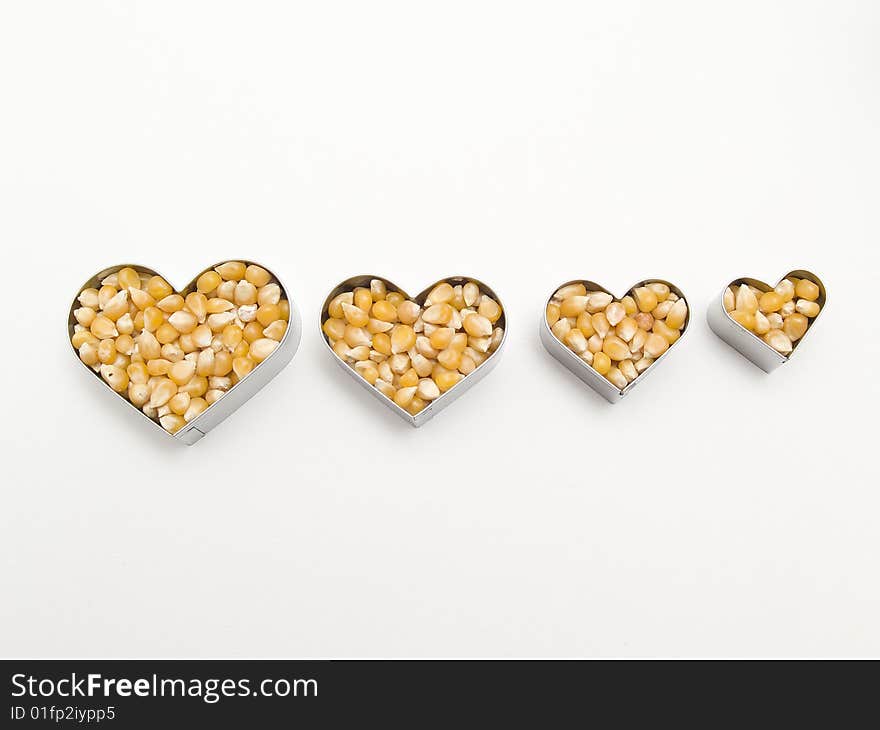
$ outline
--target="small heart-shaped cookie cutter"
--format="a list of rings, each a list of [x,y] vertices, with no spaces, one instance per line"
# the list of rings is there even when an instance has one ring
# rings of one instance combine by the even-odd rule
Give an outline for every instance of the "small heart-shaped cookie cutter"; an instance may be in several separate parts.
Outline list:
[[[177,294],[195,290],[197,280],[201,275],[230,260],[241,261],[248,265],[254,264],[268,271],[278,284],[290,305],[288,326],[278,345],[271,354],[236,384],[221,398],[175,433],[171,434],[123,396],[112,391],[103,380],[100,374],[81,361],[75,348],[73,353],[79,363],[107,389],[133,409],[143,418],[167,436],[187,445],[194,444],[241,406],[271,380],[290,362],[298,348],[302,332],[301,317],[288,289],[271,268],[250,260],[226,258],[202,270],[182,289],[174,289]],[[106,268],[88,280],[78,289],[78,293],[87,288],[100,288],[102,280],[126,267],[130,267],[141,273],[162,277],[170,284],[170,280],[154,269],[138,264],[120,264]],[[74,327],[77,323],[73,313],[80,305],[75,295],[71,305],[68,320],[68,344],[74,332]]]
[[[599,291],[609,294],[615,302],[622,299],[594,281],[579,279],[570,281],[555,288],[544,302],[539,325],[539,332],[542,343],[549,353],[575,375],[609,402],[616,403],[631,392],[679,343],[687,331],[691,313],[690,301],[677,286],[663,279],[652,278],[641,281],[628,289],[624,297],[637,288],[653,283],[665,284],[670,290],[687,303],[687,313],[679,338],[642,373],[621,390],[556,338],[547,321],[546,310],[556,291],[571,284],[584,284],[588,291]]]
[[[759,336],[743,327],[732,318],[725,308],[723,300],[725,291],[731,286],[742,284],[753,286],[763,292],[771,291],[775,288],[762,281],[748,277],[741,277],[733,280],[722,288],[720,293],[712,302],[707,311],[707,322],[714,333],[734,349],[760,368],[768,373],[789,361],[801,343],[806,337],[825,308],[826,300],[826,290],[820,278],[809,270],[794,270],[789,272],[779,280],[778,284],[787,278],[807,279],[818,285],[820,297],[816,300],[820,307],[819,314],[810,321],[807,331],[802,337],[794,342],[792,352],[787,355],[780,353],[774,349]]]
[[[467,276],[452,276],[439,279],[414,297],[410,297],[406,291],[385,277],[375,275],[363,274],[348,278],[333,288],[323,303],[319,326],[320,336],[331,356],[344,370],[385,405],[411,425],[416,428],[421,426],[484,378],[497,364],[508,337],[507,312],[502,301],[492,289],[476,278]],[[428,295],[439,283],[447,282],[454,286],[471,282],[477,284],[481,292],[491,297],[501,306],[502,313],[495,325],[502,328],[504,332],[501,343],[496,350],[485,361],[453,387],[431,402],[414,416],[383,394],[363,378],[333,351],[323,331],[324,322],[329,318],[328,308],[331,301],[339,294],[360,287],[369,289],[371,280],[381,280],[389,291],[398,291],[408,299],[422,306]]]

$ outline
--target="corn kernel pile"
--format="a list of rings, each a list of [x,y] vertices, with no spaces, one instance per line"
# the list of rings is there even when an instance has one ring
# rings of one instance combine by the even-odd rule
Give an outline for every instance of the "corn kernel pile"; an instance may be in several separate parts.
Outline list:
[[[194,292],[175,293],[165,279],[125,267],[102,280],[100,289],[86,288],[78,297],[72,342],[83,362],[99,372],[105,382],[172,434],[207,409],[274,351],[286,331],[290,305],[269,272],[261,267],[231,260],[203,273],[197,280]]]
[[[619,301],[604,291],[588,291],[583,283],[569,284],[558,290],[547,305],[546,318],[554,336],[621,391],[642,373],[680,337],[686,322],[688,310],[685,300],[677,296],[666,284],[655,282],[635,288]]]
[[[369,288],[361,287],[339,294],[330,301],[322,329],[335,353],[369,383],[399,406],[414,415],[479,367],[500,346],[504,332],[497,324],[502,317],[502,308],[495,300],[482,292],[476,283],[455,284],[444,282],[433,287],[422,306],[395,291],[388,292],[384,281],[373,279]]]
[[[820,294],[819,285],[808,279],[798,279],[790,277],[782,280],[773,290],[764,292],[745,283],[728,287],[723,294],[724,307],[732,319],[746,329],[762,338],[764,342],[781,354],[786,355],[791,353],[796,342],[804,336],[812,320],[820,313],[820,306],[817,301]]]

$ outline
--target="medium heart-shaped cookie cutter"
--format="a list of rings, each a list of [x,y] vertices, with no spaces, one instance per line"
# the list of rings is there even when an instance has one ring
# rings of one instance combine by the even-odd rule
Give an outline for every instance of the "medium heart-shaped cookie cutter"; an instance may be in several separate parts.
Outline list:
[[[299,346],[302,330],[301,317],[288,289],[274,271],[259,263],[244,259],[224,259],[200,271],[184,288],[173,290],[180,295],[194,290],[199,276],[230,260],[241,261],[248,265],[254,264],[263,268],[270,273],[281,289],[290,306],[288,326],[278,345],[272,353],[219,399],[174,434],[170,433],[122,395],[113,391],[103,380],[100,374],[81,361],[76,350],[71,348],[78,362],[110,392],[140,414],[147,421],[167,436],[187,445],[195,443],[241,406],[271,380],[290,362]],[[81,292],[87,288],[100,288],[102,280],[126,267],[130,267],[141,273],[162,277],[170,284],[170,280],[154,269],[138,264],[118,264],[104,269],[85,282],[77,291]],[[74,327],[77,323],[74,312],[80,305],[76,294],[72,302],[68,318],[68,344],[74,332]]]
[[[720,293],[712,302],[707,311],[707,322],[714,333],[725,342],[767,373],[771,372],[791,359],[801,342],[805,339],[825,308],[826,300],[826,290],[820,278],[808,270],[794,270],[781,277],[775,286],[771,286],[762,281],[748,277],[741,277],[733,280],[722,288]],[[725,291],[731,286],[745,284],[756,288],[763,292],[771,291],[785,279],[791,277],[806,279],[818,285],[820,297],[816,300],[820,307],[819,314],[810,320],[806,333],[793,343],[792,352],[787,355],[778,352],[754,333],[748,330],[735,321],[725,309],[723,300]]]
[[[503,303],[492,289],[476,278],[465,276],[452,276],[439,279],[414,297],[410,297],[406,291],[385,277],[374,275],[364,274],[351,277],[341,282],[333,288],[324,301],[321,312],[319,327],[321,337],[332,358],[351,376],[389,408],[414,427],[420,427],[485,377],[497,364],[508,337],[507,313]],[[430,292],[440,283],[447,282],[454,286],[471,282],[477,284],[481,292],[491,297],[501,306],[502,313],[495,325],[502,328],[504,332],[501,343],[496,350],[478,367],[454,386],[427,405],[414,416],[383,394],[362,377],[333,351],[323,331],[324,322],[329,318],[328,306],[337,295],[358,287],[370,288],[370,280],[381,280],[389,291],[398,291],[408,299],[415,302],[421,307]]]
[[[546,310],[556,291],[571,284],[584,284],[588,291],[600,291],[608,294],[616,301],[620,301],[623,297],[619,297],[604,287],[592,281],[579,279],[570,281],[555,288],[544,302],[539,325],[539,332],[542,343],[549,353],[575,375],[611,403],[617,403],[650,373],[681,341],[688,329],[691,313],[690,301],[677,286],[665,280],[653,278],[641,281],[629,288],[624,297],[637,288],[653,283],[665,284],[670,290],[687,303],[687,314],[678,339],[643,372],[621,390],[571,350],[554,335],[547,321]]]

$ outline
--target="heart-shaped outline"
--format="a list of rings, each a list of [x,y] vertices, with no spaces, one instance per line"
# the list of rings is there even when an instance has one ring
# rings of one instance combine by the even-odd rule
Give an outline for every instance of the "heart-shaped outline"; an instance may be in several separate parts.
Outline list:
[[[322,306],[319,325],[319,330],[322,341],[334,360],[353,378],[402,418],[416,428],[421,426],[485,377],[497,364],[508,337],[507,311],[503,303],[494,290],[478,279],[470,276],[452,276],[440,278],[413,297],[389,279],[380,275],[364,274],[347,278],[331,289]],[[389,291],[398,291],[408,299],[422,306],[425,299],[434,287],[443,282],[450,282],[453,286],[471,281],[478,285],[481,292],[491,297],[501,306],[502,312],[501,316],[495,324],[503,328],[504,334],[498,348],[478,367],[454,386],[431,402],[421,411],[414,416],[383,394],[363,378],[333,351],[323,330],[324,323],[329,317],[328,306],[332,299],[340,293],[359,287],[369,288],[372,279],[383,281]]]
[[[707,322],[714,333],[721,339],[761,369],[768,373],[790,360],[826,308],[827,296],[824,284],[817,275],[806,269],[791,270],[779,279],[776,285],[771,286],[760,280],[745,276],[736,278],[726,284],[707,310]],[[780,353],[774,349],[759,336],[743,327],[731,317],[724,307],[723,296],[728,287],[743,283],[753,286],[763,292],[772,291],[781,281],[792,276],[799,279],[807,279],[815,283],[819,288],[819,296],[817,300],[821,309],[815,317],[810,319],[807,330],[803,336],[794,342],[792,352],[787,355]]]
[[[641,281],[630,287],[623,296],[618,296],[603,286],[593,281],[582,279],[571,280],[554,288],[544,302],[540,317],[539,332],[541,340],[546,350],[576,376],[612,404],[618,402],[625,396],[639,383],[681,342],[689,328],[692,311],[690,299],[677,286],[666,280],[658,278],[650,278]],[[611,295],[614,301],[619,301],[638,287],[654,283],[665,284],[674,293],[687,302],[687,314],[678,339],[645,370],[623,389],[619,389],[555,337],[547,321],[546,310],[555,293],[562,287],[579,283],[584,284],[589,291],[600,291]]]
[[[77,291],[73,298],[68,317],[68,346],[77,322],[72,312],[79,307],[78,296],[84,289],[92,287],[99,288],[102,280],[126,267],[130,267],[141,273],[160,276],[179,294],[195,289],[198,278],[203,274],[228,261],[240,261],[248,265],[254,264],[265,269],[279,285],[290,306],[288,326],[279,344],[271,354],[229,390],[226,394],[174,434],[170,433],[121,394],[113,391],[100,375],[82,361],[76,349],[70,346],[77,361],[111,393],[124,402],[165,435],[187,445],[194,444],[242,405],[272,379],[291,361],[299,346],[302,332],[301,316],[287,288],[279,276],[271,268],[252,260],[240,258],[225,258],[201,271],[183,288],[175,288],[170,279],[150,267],[138,264],[124,263],[105,268],[89,279]]]

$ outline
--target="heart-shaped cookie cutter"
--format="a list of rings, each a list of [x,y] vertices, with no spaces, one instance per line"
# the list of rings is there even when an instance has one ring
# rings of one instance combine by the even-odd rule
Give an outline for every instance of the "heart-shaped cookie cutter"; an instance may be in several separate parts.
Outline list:
[[[725,342],[767,373],[771,372],[791,359],[801,342],[805,339],[825,308],[826,300],[826,290],[820,278],[809,270],[792,270],[781,278],[777,284],[790,277],[812,281],[819,287],[819,296],[816,300],[820,307],[819,315],[811,319],[806,333],[793,343],[792,352],[787,355],[780,353],[774,349],[759,336],[743,327],[732,318],[725,308],[723,300],[725,291],[731,286],[742,284],[753,286],[763,292],[771,291],[775,288],[762,281],[748,277],[741,277],[733,280],[722,288],[720,293],[712,302],[707,311],[707,322],[714,333]]]
[[[241,406],[271,380],[290,362],[298,348],[302,332],[301,317],[288,289],[272,269],[251,260],[226,258],[202,270],[182,289],[173,289],[178,293],[194,291],[199,276],[230,260],[241,261],[248,265],[254,264],[263,268],[270,273],[281,289],[290,306],[288,326],[280,342],[273,352],[235,385],[221,398],[175,433],[171,434],[123,396],[112,391],[97,372],[83,362],[75,349],[71,348],[76,359],[90,374],[98,379],[103,387],[124,402],[165,435],[187,445],[194,444]],[[171,284],[170,280],[154,269],[143,265],[126,263],[105,268],[87,281],[78,289],[71,305],[68,320],[68,344],[74,332],[74,327],[77,323],[73,313],[80,305],[77,298],[79,292],[87,288],[100,288],[102,280],[126,267],[130,267],[141,273],[161,277]]]
[[[547,321],[546,310],[556,291],[571,284],[584,284],[588,291],[600,291],[611,295],[614,301],[619,301],[624,297],[619,297],[595,282],[581,279],[572,280],[555,288],[544,302],[539,323],[539,332],[542,343],[549,353],[575,375],[609,402],[616,403],[631,392],[681,341],[688,329],[691,312],[690,301],[677,286],[663,279],[651,278],[639,282],[627,290],[626,296],[639,287],[654,283],[664,284],[680,298],[685,299],[688,311],[678,339],[643,372],[621,390],[571,350],[554,335]]]
[[[492,289],[476,278],[467,276],[452,276],[439,279],[414,297],[410,297],[406,291],[388,279],[377,275],[363,274],[348,278],[333,288],[324,301],[321,312],[319,327],[321,338],[333,359],[351,376],[385,405],[414,427],[420,427],[485,377],[497,364],[508,337],[507,313],[502,301]],[[358,287],[370,288],[370,280],[381,280],[389,291],[398,291],[408,299],[422,306],[429,293],[440,283],[447,282],[454,286],[471,282],[477,284],[481,292],[491,297],[501,306],[502,313],[495,326],[502,327],[504,332],[501,343],[496,350],[485,361],[453,387],[431,402],[414,416],[384,395],[362,377],[333,351],[323,331],[324,322],[329,318],[328,308],[331,301],[338,295]]]

